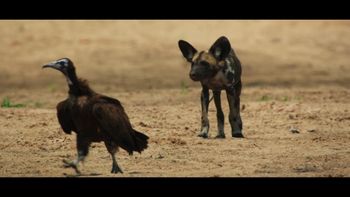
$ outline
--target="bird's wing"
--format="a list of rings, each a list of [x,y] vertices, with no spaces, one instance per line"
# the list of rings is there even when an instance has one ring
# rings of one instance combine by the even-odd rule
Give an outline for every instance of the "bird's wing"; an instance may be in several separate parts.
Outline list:
[[[57,114],[58,120],[64,132],[68,134],[71,134],[72,129],[73,131],[77,130],[75,128],[74,122],[72,120],[69,106],[68,105],[68,100],[65,100],[57,104]]]
[[[121,147],[130,153],[135,149],[135,144],[133,136],[132,129],[130,122],[123,108],[118,100],[107,97],[101,97],[93,104],[92,111],[93,115],[96,119],[102,132],[106,134],[116,143]]]

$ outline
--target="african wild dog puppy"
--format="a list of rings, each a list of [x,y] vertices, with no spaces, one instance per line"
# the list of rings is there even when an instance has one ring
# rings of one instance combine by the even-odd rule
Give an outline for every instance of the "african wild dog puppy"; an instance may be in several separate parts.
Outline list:
[[[232,132],[232,137],[243,138],[242,129],[242,122],[240,114],[240,97],[242,85],[241,80],[241,64],[230,44],[229,40],[223,36],[216,40],[214,44],[210,47],[209,51],[203,51],[199,52],[190,44],[182,39],[178,43],[180,49],[183,55],[191,65],[191,69],[189,75],[193,81],[200,81],[202,86],[201,101],[202,112],[201,121],[201,131],[199,137],[207,138],[209,130],[208,110],[209,100],[209,89],[212,89],[215,104],[217,111],[217,119],[218,133],[216,138],[225,138],[224,127],[224,114],[221,107],[221,90],[225,90],[227,95],[228,102],[230,107],[229,120]]]

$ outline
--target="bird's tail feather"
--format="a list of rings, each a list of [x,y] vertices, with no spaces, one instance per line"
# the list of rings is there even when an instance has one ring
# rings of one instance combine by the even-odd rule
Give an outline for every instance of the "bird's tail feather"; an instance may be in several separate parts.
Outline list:
[[[146,135],[140,132],[133,129],[134,133],[135,150],[133,151],[136,151],[140,153],[145,149],[148,147],[148,141],[149,137]]]

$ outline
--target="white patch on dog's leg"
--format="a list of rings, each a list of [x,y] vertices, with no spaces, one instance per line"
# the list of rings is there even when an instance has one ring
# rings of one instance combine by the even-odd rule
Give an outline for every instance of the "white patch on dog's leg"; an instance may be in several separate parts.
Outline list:
[[[209,130],[209,127],[208,126],[204,126],[202,129],[201,133],[206,134],[208,134]]]
[[[202,109],[201,126],[201,133],[197,136],[201,137],[206,138],[208,137],[209,127],[209,123],[208,114],[206,106],[206,103],[203,98],[202,105]]]
[[[202,128],[201,133],[198,135],[199,137],[208,138],[209,126],[205,126],[203,127]]]
[[[202,124],[201,133],[198,135],[201,137],[207,138],[208,136],[209,128],[209,124],[208,113],[207,113],[204,105],[203,103],[203,108],[204,110],[202,112]]]

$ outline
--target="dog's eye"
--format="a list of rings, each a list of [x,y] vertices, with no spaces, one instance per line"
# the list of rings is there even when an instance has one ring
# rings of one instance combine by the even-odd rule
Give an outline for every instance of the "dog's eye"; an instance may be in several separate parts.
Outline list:
[[[201,61],[200,64],[204,66],[209,66],[210,64],[206,61]]]

